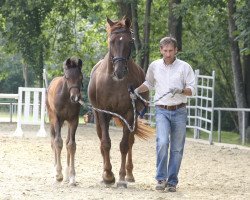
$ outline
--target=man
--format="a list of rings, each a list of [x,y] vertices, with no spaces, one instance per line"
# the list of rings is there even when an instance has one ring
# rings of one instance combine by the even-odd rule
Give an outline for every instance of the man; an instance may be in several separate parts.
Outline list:
[[[135,94],[139,94],[154,88],[155,90],[155,96],[154,96],[156,111],[155,118],[156,116],[156,148],[157,158],[156,162],[157,166],[155,179],[157,180],[156,190],[165,190],[166,187],[169,192],[175,192],[178,181],[178,175],[182,159],[186,134],[187,109],[186,111],[187,96],[191,96],[195,94],[195,78],[193,70],[189,64],[177,58],[176,59],[177,49],[177,41],[172,37],[165,37],[160,40],[160,53],[162,54],[163,58],[152,62],[149,66],[146,76],[146,80],[142,85],[135,89]],[[169,146],[171,151],[168,153]]]

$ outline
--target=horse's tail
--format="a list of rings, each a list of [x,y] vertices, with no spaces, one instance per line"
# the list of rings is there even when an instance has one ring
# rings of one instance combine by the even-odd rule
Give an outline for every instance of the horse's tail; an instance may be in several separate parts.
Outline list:
[[[149,138],[154,135],[155,135],[155,128],[151,127],[147,121],[143,119],[138,118],[136,126],[135,132],[134,134],[141,139],[144,139],[145,140]],[[118,117],[113,117],[114,123],[115,121],[116,126],[121,127],[123,126],[123,124],[121,120],[122,119],[116,118]]]

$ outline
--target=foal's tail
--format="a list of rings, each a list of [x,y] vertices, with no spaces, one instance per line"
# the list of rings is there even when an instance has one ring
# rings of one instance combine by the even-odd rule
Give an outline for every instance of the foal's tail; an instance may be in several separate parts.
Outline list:
[[[155,135],[155,128],[151,127],[147,121],[147,120],[142,119],[138,118],[136,123],[136,128],[134,134],[141,139],[142,139],[146,140],[154,135]],[[123,125],[122,121],[118,118],[117,117],[113,117],[114,123],[115,121],[116,126],[122,127]]]

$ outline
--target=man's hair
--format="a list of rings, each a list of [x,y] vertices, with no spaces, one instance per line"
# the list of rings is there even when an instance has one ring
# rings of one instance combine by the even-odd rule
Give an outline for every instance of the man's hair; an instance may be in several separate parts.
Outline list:
[[[176,49],[177,45],[177,42],[175,38],[170,36],[171,37],[165,37],[160,40],[160,47],[162,47],[168,44],[172,44]]]

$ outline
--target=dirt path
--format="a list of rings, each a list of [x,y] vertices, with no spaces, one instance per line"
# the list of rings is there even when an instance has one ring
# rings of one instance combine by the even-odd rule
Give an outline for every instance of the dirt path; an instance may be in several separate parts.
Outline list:
[[[30,199],[34,200],[71,199],[75,200],[86,199],[182,199],[233,199],[250,199],[250,149],[233,147],[220,145],[208,145],[208,142],[202,143],[188,139],[186,145],[182,167],[180,173],[180,181],[176,193],[170,193],[166,192],[162,193],[155,191],[155,141],[153,137],[147,141],[136,140],[134,147],[134,174],[136,182],[128,185],[127,189],[116,188],[115,185],[109,188],[100,184],[102,169],[102,159],[99,150],[99,141],[96,135],[94,126],[90,124],[86,125],[80,125],[77,132],[76,175],[77,187],[69,187],[65,183],[56,185],[53,184],[53,158],[50,146],[50,140],[49,136],[45,138],[38,138],[35,136],[37,127],[24,127],[25,138],[14,138],[10,135],[15,131],[15,124],[6,124],[0,123],[0,199],[6,200],[13,199]],[[114,175],[118,178],[120,162],[119,144],[121,136],[121,130],[116,128],[112,128],[111,133],[112,145],[111,156]],[[64,146],[62,154],[63,167],[65,165],[65,155],[66,151]],[[62,132],[65,139],[65,127]]]

